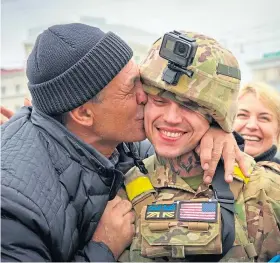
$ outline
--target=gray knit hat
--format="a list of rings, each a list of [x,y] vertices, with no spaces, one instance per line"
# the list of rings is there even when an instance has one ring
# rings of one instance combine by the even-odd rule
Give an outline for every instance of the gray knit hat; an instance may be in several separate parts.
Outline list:
[[[56,25],[49,28],[37,37],[36,42],[27,62],[27,76],[29,81],[28,85],[32,98],[32,105],[47,114],[52,115],[57,115],[74,109],[90,100],[100,91],[116,76],[132,57],[133,53],[130,47],[119,37],[111,32],[106,34],[98,28],[89,26],[84,24],[76,23],[72,24]]]

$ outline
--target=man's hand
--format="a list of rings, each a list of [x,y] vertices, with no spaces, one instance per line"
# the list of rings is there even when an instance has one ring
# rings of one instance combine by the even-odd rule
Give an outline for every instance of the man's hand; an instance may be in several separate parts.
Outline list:
[[[9,120],[15,113],[7,108],[2,106],[0,106],[0,114]],[[29,99],[25,98],[24,101],[24,106],[32,106],[31,101]],[[4,121],[6,120],[1,119],[0,122],[1,120],[1,125],[6,122]]]
[[[245,176],[249,176],[246,170],[245,162],[244,160],[242,151],[240,150],[232,133],[227,133],[220,129],[211,127],[203,137],[201,140],[200,145],[196,148],[196,152],[199,154],[201,161],[202,168],[204,169],[204,182],[208,184],[211,183],[218,163],[222,156],[224,160],[225,176],[225,181],[229,183],[232,182],[233,178],[232,173],[233,175],[234,164],[236,160],[241,170]]]
[[[118,195],[111,201],[109,201],[99,222],[96,230],[93,236],[92,240],[96,242],[102,242],[108,246],[112,252],[117,261],[118,258],[125,249],[127,247],[131,244],[133,237],[135,233],[135,224],[134,226],[135,219],[135,215],[132,211],[132,204],[126,200],[122,200]]]
[[[14,112],[2,106],[0,108],[0,112],[2,115],[3,116],[8,119],[10,119],[14,114]],[[1,119],[0,122],[1,120],[1,125],[6,122],[5,120]]]

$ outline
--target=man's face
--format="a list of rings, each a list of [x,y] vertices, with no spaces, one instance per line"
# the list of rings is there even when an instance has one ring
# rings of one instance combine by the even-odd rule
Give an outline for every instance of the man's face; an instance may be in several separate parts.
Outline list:
[[[272,111],[253,94],[254,93],[249,92],[244,95],[239,99],[238,104],[238,111],[237,116],[235,120],[234,127],[235,131],[241,134],[245,140],[245,147],[244,151],[251,156],[255,157],[265,152],[270,149],[272,145],[276,143],[276,139],[279,132],[279,126],[276,114]]]
[[[99,98],[100,102],[93,103],[94,121],[94,134],[98,136],[102,141],[112,143],[140,141],[146,138],[144,130],[144,104],[146,104],[147,99],[147,95],[144,93],[141,81],[138,67],[135,62],[131,60],[120,72],[100,93]]]
[[[173,158],[178,157],[194,149],[198,144],[200,140],[209,128],[210,126],[208,121],[201,115],[182,106],[171,100],[157,96],[152,95],[148,95],[148,101],[145,108],[145,128],[147,137],[153,144],[158,155],[167,158]]]

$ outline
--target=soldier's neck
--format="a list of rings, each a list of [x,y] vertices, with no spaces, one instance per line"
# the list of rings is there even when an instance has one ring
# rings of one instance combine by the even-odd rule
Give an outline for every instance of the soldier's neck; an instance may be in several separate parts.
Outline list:
[[[201,166],[199,156],[193,151],[189,152],[176,158],[171,159],[162,157],[156,154],[159,164],[164,166],[165,168],[169,168],[172,172],[182,177],[189,177],[199,175],[203,173],[203,170]]]

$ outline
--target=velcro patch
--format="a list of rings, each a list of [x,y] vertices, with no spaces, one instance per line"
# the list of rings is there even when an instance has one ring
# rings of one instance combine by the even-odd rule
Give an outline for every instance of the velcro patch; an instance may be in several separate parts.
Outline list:
[[[176,210],[177,204],[175,203],[171,204],[160,204],[148,205],[146,210],[145,219],[149,220],[150,219],[174,219],[176,215]]]
[[[178,219],[179,221],[200,222],[216,222],[217,220],[217,205],[218,205],[216,201],[206,201],[204,202],[179,202],[178,215]]]
[[[232,67],[219,63],[217,67],[216,73],[219,74],[231,77],[236,79],[241,80],[241,74],[239,69],[234,67]]]

